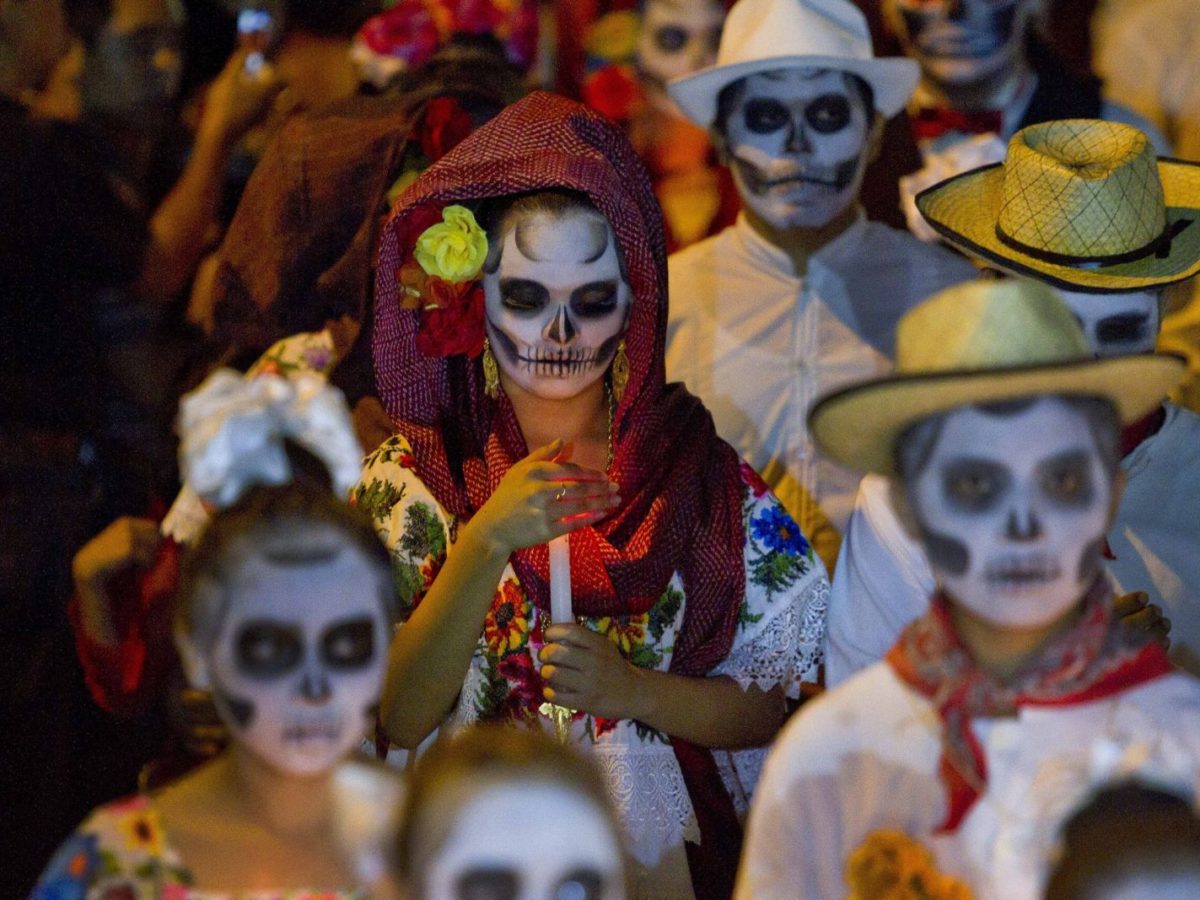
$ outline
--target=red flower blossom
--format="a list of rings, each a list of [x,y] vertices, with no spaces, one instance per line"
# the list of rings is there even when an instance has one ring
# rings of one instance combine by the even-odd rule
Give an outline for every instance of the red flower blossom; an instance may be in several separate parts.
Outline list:
[[[742,461],[740,465],[740,472],[744,484],[752,489],[755,498],[759,498],[768,492],[770,488],[755,469],[746,461]]]
[[[425,111],[423,124],[420,133],[422,151],[430,163],[436,162],[471,133],[474,126],[469,114],[464,110],[454,97],[436,97],[428,103]]]
[[[437,49],[441,42],[441,36],[432,13],[419,4],[402,3],[388,11],[374,16],[365,23],[359,33],[359,37],[369,49],[380,55],[403,59],[410,68],[415,68],[427,60]]]
[[[609,64],[595,71],[583,84],[581,88],[582,98],[586,104],[615,122],[627,121],[635,107],[641,101],[641,89],[631,68],[623,65]]]
[[[543,692],[543,684],[540,674],[535,670],[531,656],[524,652],[510,654],[497,664],[497,671],[508,683],[508,693],[505,700],[504,711],[509,717],[522,719],[535,718],[538,714],[538,709],[544,701]]]
[[[410,210],[396,221],[395,227],[399,243],[398,249],[402,257],[411,257],[415,248],[418,238],[430,227],[441,222],[443,218],[442,208],[431,205],[421,205]]]
[[[595,737],[599,737],[614,730],[621,720],[599,717],[597,716],[593,718],[593,732]]]
[[[433,301],[420,313],[420,322],[415,341],[418,350],[426,356],[441,357],[463,354],[474,359],[482,353],[484,338],[484,303],[483,290],[481,284],[468,282],[457,285],[432,277],[429,281],[433,297],[426,298]]]

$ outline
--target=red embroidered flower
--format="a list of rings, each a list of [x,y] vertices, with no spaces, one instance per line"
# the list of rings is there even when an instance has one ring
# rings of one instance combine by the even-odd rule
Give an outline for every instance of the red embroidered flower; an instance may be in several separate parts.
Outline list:
[[[426,108],[420,136],[422,151],[430,163],[437,161],[470,134],[474,127],[470,116],[453,97],[437,97],[430,101]]]
[[[536,718],[541,705],[544,701],[541,675],[534,668],[532,659],[527,652],[512,653],[497,664],[497,671],[508,683],[508,691],[504,705],[504,712],[512,718]]]
[[[490,610],[485,618],[484,629],[485,639],[491,652],[498,656],[503,656],[519,649],[527,643],[530,629],[530,607],[517,584],[510,580],[506,580],[497,592]]]
[[[629,118],[636,104],[640,101],[641,91],[632,69],[627,66],[612,64],[602,67],[593,73],[584,83],[581,88],[582,97],[586,104],[613,121],[620,122]]]
[[[755,498],[761,497],[770,490],[769,486],[762,478],[756,470],[746,462],[742,461],[740,465],[740,473],[744,484],[751,488]]]
[[[594,737],[599,737],[614,730],[621,720],[599,717],[593,717],[593,733]]]

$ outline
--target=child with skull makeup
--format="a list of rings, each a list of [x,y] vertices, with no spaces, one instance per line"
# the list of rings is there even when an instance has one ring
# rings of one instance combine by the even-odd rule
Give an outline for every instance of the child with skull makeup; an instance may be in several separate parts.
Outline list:
[[[448,154],[401,197],[384,234],[377,285],[375,360],[382,398],[399,432],[369,458],[356,496],[391,548],[403,606],[381,709],[381,728],[399,749],[480,721],[502,721],[542,730],[552,729],[546,700],[571,709],[566,739],[596,753],[634,851],[639,892],[653,897],[732,889],[739,831],[737,812],[745,807],[763,750],[781,721],[784,699],[817,674],[826,584],[824,571],[801,532],[764,485],[719,437],[701,403],[662,375],[666,300],[661,214],[631,148],[617,127],[577,103],[537,93],[514,105]],[[573,623],[551,623],[548,540],[568,534]],[[520,829],[513,829],[513,856],[534,851]]]
[[[263,446],[256,438],[262,423],[254,415],[289,393],[281,378],[268,389],[223,369],[185,401],[185,445],[184,466],[198,482],[242,453],[256,456],[237,470],[254,479],[223,478],[226,492],[242,489],[240,499],[214,516],[184,561],[175,617],[175,640],[190,684],[210,693],[230,737],[226,750],[211,762],[153,793],[115,802],[96,810],[52,860],[33,897],[80,895],[203,890],[205,897],[235,897],[274,888],[291,897],[360,897],[382,885],[390,811],[399,798],[399,780],[385,767],[346,759],[372,725],[378,704],[396,598],[387,555],[366,517],[333,494],[326,462],[295,444]],[[302,400],[328,428],[315,427],[329,444],[355,444],[348,410],[339,393],[314,382]],[[276,450],[293,477],[281,485],[268,474]],[[206,413],[188,418],[188,403]]]
[[[586,900],[621,900],[629,894],[629,862],[623,850],[621,833],[601,772],[580,754],[537,732],[482,725],[461,734],[434,753],[426,755],[414,769],[408,783],[394,858],[399,883],[411,900],[434,898],[525,900],[550,897]],[[539,850],[535,856],[511,854],[511,810],[522,807],[539,810],[522,824]]]
[[[974,268],[952,254],[922,245],[909,234],[865,219],[857,203],[863,175],[875,152],[885,118],[901,109],[917,80],[917,66],[909,60],[874,58],[865,18],[848,0],[739,0],[727,19],[716,66],[671,84],[671,95],[691,120],[711,131],[732,172],[744,208],[735,225],[672,256],[669,263],[672,315],[667,356],[669,377],[683,381],[711,407],[719,430],[765,477],[830,567],[836,558],[839,535],[850,513],[858,476],[818,453],[804,427],[804,417],[819,392],[890,369],[895,322],[922,299],[944,287],[974,277]]]
[[[885,658],[800,711],[771,752],[752,814],[738,896],[837,896],[883,831],[924,845],[940,869],[981,897],[1039,897],[1058,823],[1090,792],[1096,760],[1119,760],[1129,774],[1193,781],[1200,757],[1200,682],[1173,670],[1161,645],[1117,622],[1100,556],[1123,480],[1117,467],[1119,428],[1153,409],[1182,371],[1177,359],[1152,354],[1095,360],[1070,311],[1051,289],[1031,280],[977,282],[946,289],[906,316],[898,331],[897,374],[836,391],[815,406],[809,425],[828,452],[847,463],[892,476],[939,579],[928,613],[906,628]]]
[[[968,254],[1006,271],[1032,277],[1056,287],[1082,328],[1093,354],[1099,358],[1154,351],[1164,291],[1186,285],[1200,269],[1200,234],[1193,223],[1200,213],[1200,166],[1155,157],[1148,139],[1131,127],[1094,119],[1033,125],[1014,136],[1004,165],[977,169],[925,191],[916,201],[932,229]],[[1105,548],[1105,566],[1132,627],[1171,632],[1171,659],[1194,674],[1200,673],[1200,558],[1193,550],[1200,537],[1192,501],[1200,471],[1200,416],[1167,401],[1122,434],[1121,466],[1127,480]],[[917,543],[898,517],[886,479],[870,474],[863,480],[848,527],[831,593],[826,681],[833,686],[882,657],[905,625],[926,611],[935,576]],[[1123,592],[1145,592],[1139,602]]]

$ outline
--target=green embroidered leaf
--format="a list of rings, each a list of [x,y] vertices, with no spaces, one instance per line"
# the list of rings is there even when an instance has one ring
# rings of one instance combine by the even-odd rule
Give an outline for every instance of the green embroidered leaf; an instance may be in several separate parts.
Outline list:
[[[765,613],[754,614],[750,612],[750,608],[748,604],[744,602],[739,606],[738,623],[738,627],[743,628],[761,621]]]
[[[637,720],[633,720],[635,731],[639,739],[643,742],[659,742],[665,744],[670,744],[670,740],[667,735]]]
[[[780,552],[767,551],[751,561],[750,574],[751,582],[765,589],[768,601],[773,599],[774,595],[785,590],[807,573],[809,566],[808,556],[797,556]]]
[[[376,523],[381,523],[387,520],[393,507],[402,500],[406,492],[406,485],[373,478],[369,485],[360,485],[355,489],[354,502],[361,509]]]
[[[400,620],[406,621],[414,608],[417,595],[425,589],[425,579],[418,565],[393,558],[392,563],[393,578],[399,604]]]
[[[100,861],[100,875],[107,876],[115,875],[120,873],[121,869],[119,861],[115,853],[111,850],[104,847],[100,847],[98,853]]]
[[[661,641],[663,635],[669,626],[673,624],[677,617],[684,600],[683,592],[669,584],[666,591],[649,611],[648,615],[647,630],[655,642]]]
[[[429,557],[439,558],[444,555],[447,543],[445,530],[435,511],[428,504],[421,502],[414,502],[405,511],[404,532],[399,546],[413,558],[423,560]]]
[[[639,668],[648,669],[656,669],[661,662],[662,658],[661,654],[652,646],[648,644],[642,644],[633,647],[629,657],[630,662]]]
[[[484,681],[476,695],[476,707],[483,719],[493,715],[503,708],[509,691],[508,681],[498,672],[497,661],[489,654],[482,672]]]

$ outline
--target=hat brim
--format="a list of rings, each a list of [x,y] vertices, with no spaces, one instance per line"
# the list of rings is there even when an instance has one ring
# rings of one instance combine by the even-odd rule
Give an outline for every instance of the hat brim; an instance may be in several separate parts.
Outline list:
[[[1098,396],[1112,401],[1123,426],[1139,420],[1159,405],[1184,374],[1184,360],[1162,353],[1078,361],[1052,365],[886,377],[855,385],[823,397],[809,413],[809,431],[822,451],[835,460],[862,471],[894,475],[894,443],[905,430],[925,418],[963,406],[1010,400],[1037,395],[1065,395]]]
[[[705,129],[711,127],[717,118],[717,102],[721,91],[729,84],[754,74],[794,67],[830,69],[849,72],[859,76],[871,85],[876,109],[886,117],[891,117],[902,109],[915,89],[919,78],[919,67],[915,61],[905,58],[883,58],[857,59],[844,57],[809,55],[784,55],[725,65],[713,66],[670,82],[667,92],[688,118]]]
[[[1002,243],[995,230],[1003,202],[1004,164],[999,163],[960,174],[920,192],[915,199],[916,205],[931,227],[942,237],[965,252],[1067,290],[1100,293],[1114,293],[1153,289],[1182,281],[1200,273],[1200,163],[1165,158],[1157,161],[1170,225],[1184,219],[1192,222],[1172,239],[1168,256],[1161,258],[1154,255],[1119,264],[1086,268],[1045,261]]]

